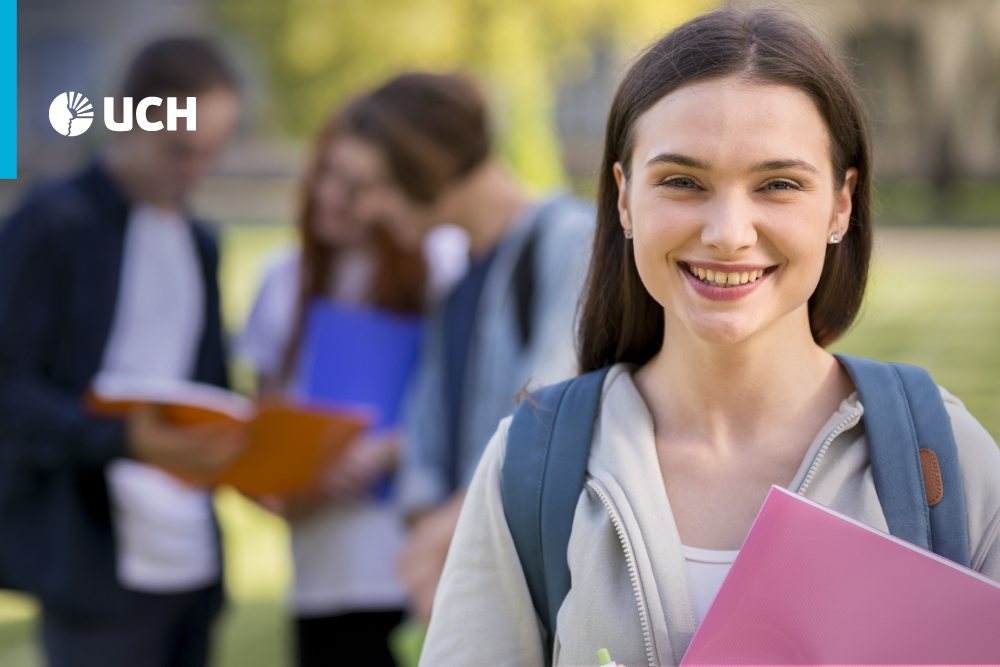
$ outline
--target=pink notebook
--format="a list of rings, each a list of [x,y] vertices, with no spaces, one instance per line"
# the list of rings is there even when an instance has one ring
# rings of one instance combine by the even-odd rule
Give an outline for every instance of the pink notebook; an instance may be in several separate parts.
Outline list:
[[[683,658],[682,665],[726,664],[1000,664],[1000,585],[980,574],[854,520],[779,487],[772,487],[727,577]]]

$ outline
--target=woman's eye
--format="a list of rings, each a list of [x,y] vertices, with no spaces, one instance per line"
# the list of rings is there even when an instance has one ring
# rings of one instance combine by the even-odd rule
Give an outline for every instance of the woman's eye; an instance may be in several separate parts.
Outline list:
[[[660,182],[659,185],[683,189],[695,189],[699,187],[697,183],[692,179],[688,177],[678,176],[670,177]]]
[[[771,191],[798,190],[802,189],[800,185],[792,181],[781,179],[770,181],[763,186],[763,189]]]

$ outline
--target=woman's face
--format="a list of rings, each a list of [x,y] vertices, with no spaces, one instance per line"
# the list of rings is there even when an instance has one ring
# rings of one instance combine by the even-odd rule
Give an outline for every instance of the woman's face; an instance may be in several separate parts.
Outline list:
[[[321,167],[316,179],[313,195],[314,201],[313,233],[324,243],[333,246],[355,245],[366,239],[373,227],[373,222],[357,214],[357,202],[366,191],[379,186],[383,166],[378,163],[378,155],[368,150],[366,145],[349,136],[341,136],[333,139],[322,157]]]
[[[732,76],[688,84],[665,96],[639,118],[634,128],[635,141],[629,178],[625,178],[620,165],[614,166],[619,188],[619,211],[623,228],[632,230],[637,269],[645,288],[664,309],[668,334],[680,326],[706,342],[728,344],[740,342],[775,327],[804,327],[808,336],[808,301],[818,283],[831,233],[842,238],[848,227],[856,170],[850,168],[841,188],[832,170],[829,130],[812,100],[798,89],[782,85],[754,83]]]

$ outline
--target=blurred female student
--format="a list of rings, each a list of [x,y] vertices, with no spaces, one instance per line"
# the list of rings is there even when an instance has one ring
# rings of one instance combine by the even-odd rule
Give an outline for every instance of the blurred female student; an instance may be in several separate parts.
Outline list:
[[[264,278],[240,345],[243,356],[252,363],[258,374],[260,395],[302,396],[306,372],[302,362],[312,307],[318,304],[374,309],[397,315],[417,316],[424,311],[429,272],[421,249],[402,249],[376,224],[363,224],[351,212],[358,193],[374,184],[365,180],[370,168],[356,141],[343,133],[342,115],[334,115],[319,134],[313,158],[302,183],[301,205],[297,220],[300,247],[275,261]],[[294,570],[293,606],[298,665],[330,665],[339,660],[359,660],[358,664],[388,666],[394,664],[386,644],[387,633],[400,622],[406,595],[395,573],[403,536],[402,521],[394,500],[374,497],[371,489],[395,469],[399,440],[392,430],[355,441],[345,456],[306,493],[276,501],[279,510],[290,521]]]
[[[510,421],[500,424],[469,488],[438,592],[422,665],[542,665],[548,647],[558,665],[593,665],[597,649],[609,645],[619,663],[665,665],[679,662],[772,484],[787,488],[884,531],[888,526],[873,481],[862,407],[850,375],[826,348],[851,325],[862,301],[871,249],[871,173],[868,132],[856,90],[839,62],[808,29],[782,13],[725,9],[694,19],[655,43],[627,72],[611,107],[599,184],[598,223],[580,332],[580,371],[611,367],[604,381],[583,488],[575,508],[567,557],[572,581],[551,637],[543,636],[505,518],[500,480]],[[957,399],[941,390],[955,436],[968,515],[971,567],[1000,581],[1000,450]]]

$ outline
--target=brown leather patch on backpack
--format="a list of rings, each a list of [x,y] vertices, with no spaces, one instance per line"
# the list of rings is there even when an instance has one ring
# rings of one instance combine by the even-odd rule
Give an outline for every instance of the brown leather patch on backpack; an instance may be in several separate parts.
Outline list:
[[[943,498],[944,493],[943,484],[939,462],[933,450],[926,448],[920,448],[919,452],[920,460],[928,506],[933,507],[939,503]]]

